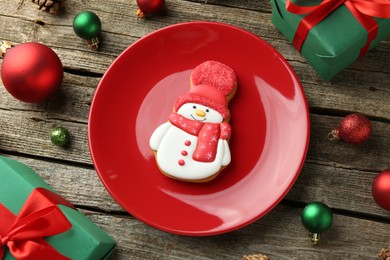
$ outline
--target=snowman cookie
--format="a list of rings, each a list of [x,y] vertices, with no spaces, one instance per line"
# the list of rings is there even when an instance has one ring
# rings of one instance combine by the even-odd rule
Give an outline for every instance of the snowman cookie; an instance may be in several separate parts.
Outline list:
[[[228,142],[231,135],[231,128],[229,124],[230,114],[228,107],[228,103],[235,93],[237,88],[237,78],[233,69],[222,63],[210,60],[202,63],[193,70],[190,77],[191,88],[187,93],[177,99],[167,122],[159,126],[153,133],[150,139],[150,146],[153,151],[158,167],[163,174],[171,178],[191,182],[205,182],[213,179],[232,161]]]

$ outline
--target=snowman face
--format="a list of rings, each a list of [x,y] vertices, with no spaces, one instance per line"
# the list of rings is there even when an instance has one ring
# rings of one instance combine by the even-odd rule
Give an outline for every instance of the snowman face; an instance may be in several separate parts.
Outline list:
[[[193,120],[200,121],[198,122],[220,123],[224,120],[221,114],[215,110],[206,106],[195,103],[186,103],[181,106],[177,112],[177,113],[186,118]]]

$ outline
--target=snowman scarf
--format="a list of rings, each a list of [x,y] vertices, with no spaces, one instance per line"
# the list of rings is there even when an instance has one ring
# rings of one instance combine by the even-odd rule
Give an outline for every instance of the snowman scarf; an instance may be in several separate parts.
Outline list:
[[[217,150],[218,140],[221,139],[226,140],[230,138],[231,133],[231,129],[230,125],[226,122],[218,123],[206,123],[186,118],[176,113],[172,113],[169,117],[169,120],[171,124],[190,134],[198,137],[197,147],[196,148],[193,155],[193,159],[197,161],[204,162],[214,162]]]

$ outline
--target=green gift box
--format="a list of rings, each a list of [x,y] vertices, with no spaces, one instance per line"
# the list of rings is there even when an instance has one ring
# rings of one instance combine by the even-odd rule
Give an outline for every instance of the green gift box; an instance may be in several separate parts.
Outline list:
[[[64,199],[54,192],[52,188],[47,184],[29,167],[19,162],[12,159],[0,156],[0,231],[2,226],[9,225],[5,222],[6,216],[22,214],[23,208],[26,208],[26,204],[30,204],[36,208],[41,209],[43,202],[47,199],[41,199],[45,196],[35,196],[36,200],[32,203],[25,202],[39,191],[50,196],[46,201],[54,201],[55,206],[51,206],[40,211],[47,219],[48,211],[57,211],[65,220],[68,223],[69,227],[66,231],[49,236],[38,238],[50,247],[54,251],[65,257],[72,259],[107,259],[115,246],[115,241],[85,216],[74,208]],[[5,234],[0,233],[0,248],[4,253],[3,259],[14,259],[9,249],[10,245],[5,239],[12,240],[12,236],[17,237],[30,232],[25,230],[28,225],[33,231],[42,232],[49,227],[59,228],[59,218],[54,218],[51,224],[41,220],[35,220],[37,213],[30,210],[30,215],[27,217],[22,217],[19,225],[23,228],[15,228],[18,232],[9,231]],[[59,259],[55,257],[51,258],[46,252],[44,259]],[[29,217],[34,220],[26,226],[26,220]],[[29,242],[34,243],[37,239],[33,238]],[[36,258],[27,256],[23,259],[29,259]],[[16,240],[15,244],[20,243]]]
[[[345,68],[350,65],[359,58],[361,49],[365,46],[368,36],[368,32],[347,7],[345,4],[342,4],[312,28],[311,28],[307,37],[302,46],[301,53],[323,79],[329,80]],[[271,0],[272,10],[272,20],[275,26],[292,42],[300,21],[308,14],[294,14],[286,9],[286,0]],[[377,37],[370,42],[369,49],[375,47],[381,40],[390,35],[390,19],[371,17],[378,23]],[[293,2],[298,5],[319,5],[322,1],[315,0],[307,1],[302,1],[294,0]]]

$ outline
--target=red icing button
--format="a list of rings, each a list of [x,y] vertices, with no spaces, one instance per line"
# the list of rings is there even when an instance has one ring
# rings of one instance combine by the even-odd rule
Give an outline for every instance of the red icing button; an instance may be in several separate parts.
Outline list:
[[[187,140],[186,139],[185,144],[186,146],[190,146],[191,145],[191,141]]]
[[[181,151],[181,153],[183,156],[187,156],[188,154],[189,153],[185,150]]]
[[[182,166],[185,164],[185,161],[181,159],[181,160],[178,161],[178,163],[181,167]]]

